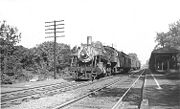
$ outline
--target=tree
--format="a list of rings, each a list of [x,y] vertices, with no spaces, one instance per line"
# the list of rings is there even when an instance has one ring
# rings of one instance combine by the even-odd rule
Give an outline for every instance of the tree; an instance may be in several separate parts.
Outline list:
[[[155,49],[167,47],[179,47],[180,45],[180,20],[176,21],[178,22],[169,25],[169,31],[165,33],[166,32],[162,32],[158,33],[157,34],[155,42],[157,42],[157,46],[156,44]]]
[[[128,55],[134,59],[137,60],[139,60],[136,53],[129,53]]]
[[[157,33],[157,36],[155,41],[158,42],[158,43],[155,48],[159,47],[157,46],[165,47],[166,39],[166,34],[163,32],[159,33]]]
[[[1,63],[0,61],[1,69],[1,81],[3,82],[4,75],[9,74],[11,74],[16,67],[17,67],[19,63],[17,62],[13,56],[13,54],[15,50],[15,45],[19,42],[21,37],[21,33],[18,33],[18,29],[15,27],[11,26],[7,24],[6,25],[6,21],[1,22],[0,20],[0,45]]]
[[[19,42],[21,37],[21,33],[18,33],[18,29],[15,27],[11,26],[5,23],[7,22],[5,21],[4,20],[2,24],[0,21],[0,26],[1,24],[0,29],[0,34],[1,46],[13,46]]]
[[[18,33],[18,29],[15,27],[11,26],[5,23],[7,22],[5,21],[1,22],[0,23],[0,42],[1,58],[1,69],[3,72],[4,73],[8,73],[8,64],[7,66],[8,61],[10,61],[13,59],[10,59],[12,54],[13,54],[14,48],[15,45],[19,42],[21,37],[21,33]]]
[[[54,47],[54,42],[49,41],[45,42],[41,44],[40,44],[36,47],[32,48],[31,51],[32,55],[30,55],[28,56],[33,58],[31,59],[34,66],[33,66],[37,73],[41,74],[44,73],[45,75],[49,75],[49,72],[53,71],[54,67],[54,59],[53,55],[54,51],[53,45]],[[70,57],[70,46],[65,44],[57,43],[56,50],[57,55],[56,53],[57,58],[56,56],[57,62],[56,60],[57,69],[62,69],[67,66],[65,65],[71,64],[69,63]]]

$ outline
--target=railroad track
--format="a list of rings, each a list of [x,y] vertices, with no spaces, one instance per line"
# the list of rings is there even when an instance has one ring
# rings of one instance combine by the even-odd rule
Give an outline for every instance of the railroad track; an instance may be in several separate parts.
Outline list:
[[[125,99],[125,98],[132,88],[136,85],[137,81],[139,81],[141,77],[142,79],[143,77],[143,81],[140,92],[141,93],[140,97],[141,95],[140,100],[141,101],[142,101],[143,87],[144,89],[145,76],[142,77],[142,76],[145,72],[145,70],[143,70],[139,77],[135,80],[131,86],[129,87],[119,99],[117,103],[111,108],[114,109],[123,109],[124,108],[123,105],[123,99]],[[142,102],[139,102],[138,107],[139,109],[140,107],[140,103]]]
[[[19,104],[23,102],[23,101],[27,101],[33,99],[37,99],[42,97],[45,96],[53,95],[68,91],[75,89],[92,84],[96,83],[94,82],[99,82],[109,78],[112,78],[112,76],[108,76],[110,77],[101,78],[103,79],[96,80],[93,82],[88,81],[84,82],[74,82],[68,83],[64,82],[53,84],[46,85],[30,88],[23,89],[19,90],[12,91],[1,93],[1,107],[10,107],[8,106]]]
[[[80,107],[83,106],[85,105],[81,105],[77,103],[81,101],[83,102],[88,100],[84,100],[88,98],[89,98],[90,95],[93,95],[100,92],[104,89],[112,86],[115,84],[116,84],[122,80],[122,78],[119,78],[115,80],[96,89],[92,90],[87,93],[83,94],[82,95],[75,98],[66,102],[64,102],[64,103],[52,108],[53,109],[60,109],[62,108],[69,109],[73,108],[71,109],[76,109],[77,104],[79,107],[77,107],[77,109],[86,108],[84,107]],[[130,83],[132,83],[126,91],[124,91],[122,95],[119,99],[117,103],[113,104],[114,105],[110,108],[115,109],[119,109],[119,107],[121,107],[123,103],[122,104],[122,100],[126,97],[124,96],[127,96],[127,92],[128,94],[130,90],[134,87],[138,80],[141,80],[139,79],[144,77],[142,75],[144,74],[145,70],[143,70],[135,81],[132,81],[132,78],[131,80],[130,76],[137,74],[138,73],[136,73],[129,75],[129,78],[129,79],[124,81],[123,83],[128,83],[126,82],[131,81]],[[92,105],[90,106],[89,107],[90,102],[84,104],[89,106],[88,109],[89,108],[100,108],[98,107],[94,107],[94,105]],[[143,85],[142,83],[142,89],[143,87],[144,83]],[[97,100],[92,100],[95,101]],[[100,105],[99,103],[98,105]]]
[[[46,85],[30,88],[29,88],[18,90],[2,93],[1,94],[1,106],[3,107],[4,105],[19,104],[24,101],[26,101],[30,99],[36,99],[46,95],[49,93],[52,93],[54,90],[54,94],[59,92],[68,91],[68,89],[79,86],[85,83],[69,83],[61,82],[63,83],[58,83],[54,84]]]

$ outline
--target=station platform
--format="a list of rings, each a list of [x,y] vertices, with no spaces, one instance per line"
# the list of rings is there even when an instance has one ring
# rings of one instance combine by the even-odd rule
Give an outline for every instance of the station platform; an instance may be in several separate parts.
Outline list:
[[[53,84],[64,82],[69,82],[63,79],[47,79],[49,80],[39,81],[34,81],[22,83],[10,84],[9,84],[5,85],[7,84],[1,85],[1,93],[13,91],[19,90],[23,89],[36,87],[41,86]]]
[[[143,100],[141,104],[141,109],[180,109],[180,79],[179,74],[180,72],[170,74],[164,73],[151,72],[149,69],[146,73],[146,77],[144,86],[143,95]]]

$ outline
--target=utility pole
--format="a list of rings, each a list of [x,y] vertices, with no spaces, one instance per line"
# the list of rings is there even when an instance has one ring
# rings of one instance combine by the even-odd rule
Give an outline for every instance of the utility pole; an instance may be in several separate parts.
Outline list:
[[[61,26],[64,26],[64,24],[60,22],[63,22],[65,20],[55,21],[56,20],[49,22],[45,22],[46,25],[44,26],[48,29],[45,29],[45,34],[48,34],[48,36],[44,38],[54,38],[54,79],[56,79],[57,70],[56,65],[56,38],[59,37],[64,37],[64,35],[58,36],[57,37],[57,33],[63,33],[65,32],[61,30],[65,28]],[[60,26],[62,27],[59,27]],[[51,35],[52,34],[54,35]]]

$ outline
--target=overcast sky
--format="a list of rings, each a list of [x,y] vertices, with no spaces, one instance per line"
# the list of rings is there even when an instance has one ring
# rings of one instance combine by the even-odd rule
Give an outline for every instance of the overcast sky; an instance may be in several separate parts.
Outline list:
[[[0,0],[0,20],[6,20],[8,24],[12,25],[17,27],[22,34],[20,45],[29,48],[34,47],[39,44],[45,41],[53,41],[53,38],[45,38],[45,21],[64,20],[65,28],[65,37],[58,38],[56,42],[68,44],[72,47],[75,45],[79,45],[82,43],[86,43],[86,36],[92,36],[93,41],[99,41],[106,45],[112,45],[118,50],[123,51],[128,54],[129,53],[136,53],[143,64],[149,59],[151,51],[152,51],[155,45],[154,41],[156,36],[156,32],[164,32],[168,31],[168,25],[177,21],[180,17],[180,0]]]

